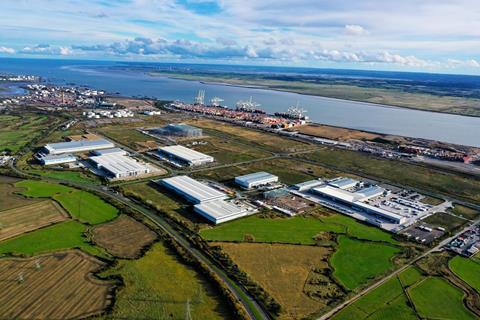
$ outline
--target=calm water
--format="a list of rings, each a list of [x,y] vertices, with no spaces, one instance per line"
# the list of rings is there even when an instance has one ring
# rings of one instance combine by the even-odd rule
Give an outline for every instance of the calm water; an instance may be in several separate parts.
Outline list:
[[[0,72],[8,72],[20,74],[31,74],[44,77],[49,81],[59,84],[73,83],[77,85],[84,85],[130,96],[145,96],[168,100],[192,101],[198,90],[202,89],[206,91],[206,99],[216,96],[223,98],[227,106],[233,106],[237,100],[246,99],[252,96],[255,101],[262,104],[262,108],[270,113],[286,110],[290,106],[299,102],[302,107],[307,110],[311,120],[318,123],[383,133],[430,139],[453,143],[480,147],[480,118],[468,117],[381,106],[372,104],[362,103],[259,89],[245,88],[155,77],[144,74],[109,70],[102,67],[116,64],[112,62],[86,61],[31,60],[0,59]]]

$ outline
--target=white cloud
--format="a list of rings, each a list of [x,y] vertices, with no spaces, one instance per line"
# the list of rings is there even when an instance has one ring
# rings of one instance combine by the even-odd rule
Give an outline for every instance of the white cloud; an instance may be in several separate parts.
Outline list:
[[[360,25],[353,25],[347,24],[346,26],[345,24],[344,30],[346,34],[351,35],[357,36],[366,35],[370,33]]]
[[[0,53],[10,54],[14,54],[15,52],[16,51],[12,48],[7,47],[3,46],[0,46]]]

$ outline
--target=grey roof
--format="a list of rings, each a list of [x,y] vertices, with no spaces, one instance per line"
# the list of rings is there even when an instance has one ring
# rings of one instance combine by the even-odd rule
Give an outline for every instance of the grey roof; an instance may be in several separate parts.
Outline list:
[[[47,144],[45,147],[50,150],[54,150],[58,151],[64,149],[75,149],[96,148],[105,146],[106,148],[110,147],[114,145],[109,141],[104,139],[99,139],[97,140],[85,140],[75,141],[63,142]]]
[[[265,172],[255,172],[257,173],[253,173],[241,176],[236,177],[235,180],[245,182],[245,183],[249,183],[257,181],[262,181],[266,179],[271,179],[278,178],[278,177],[269,173]]]
[[[375,185],[363,189],[356,192],[357,195],[364,197],[362,198],[367,198],[375,196],[384,192],[386,190],[383,188]]]
[[[51,154],[43,155],[43,154],[39,156],[39,160],[40,159],[44,161],[54,160],[65,159],[71,159],[75,160],[77,158],[73,155],[71,154],[67,154],[49,155]]]
[[[220,199],[228,197],[226,194],[215,189],[205,184],[198,181],[187,176],[176,176],[169,178],[161,179],[160,182],[168,187],[188,196],[193,201],[199,203],[205,201],[210,201],[216,199]]]
[[[203,212],[203,213],[216,220],[223,219],[233,216],[242,215],[247,211],[246,208],[241,207],[229,201],[221,200],[217,200],[194,205],[194,208]]]
[[[350,178],[343,177],[329,181],[329,185],[339,188],[343,188],[352,184],[355,184],[359,182],[360,181]]]
[[[175,146],[171,146],[161,147],[160,150],[181,159],[185,161],[190,162],[209,160],[213,161],[213,157],[194,150],[185,147],[180,145],[173,145]]]
[[[96,150],[93,152],[94,154],[99,156],[103,155],[114,154],[119,153],[124,154],[128,153],[126,151],[122,149],[117,147],[118,148],[110,148],[106,149]]]

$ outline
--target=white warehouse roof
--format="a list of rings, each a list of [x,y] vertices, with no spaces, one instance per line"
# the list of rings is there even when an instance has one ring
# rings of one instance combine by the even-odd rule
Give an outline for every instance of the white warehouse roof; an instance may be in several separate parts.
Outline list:
[[[313,191],[320,194],[324,196],[332,197],[346,202],[352,203],[358,200],[359,196],[354,193],[344,190],[325,185],[324,185],[314,188],[313,187]]]
[[[360,208],[366,211],[367,212],[373,213],[393,221],[396,223],[401,223],[405,222],[406,218],[402,216],[386,210],[358,201],[356,203],[355,201],[355,206]]]
[[[94,156],[89,158],[96,164],[99,169],[104,169],[111,173],[117,178],[129,176],[135,176],[141,174],[145,174],[150,172],[150,169],[145,165],[127,156],[116,154],[109,154],[111,155]]]
[[[80,152],[94,150],[112,148],[114,147],[114,144],[107,140],[103,139],[99,139],[97,140],[85,140],[64,142],[47,144],[45,147],[49,154],[58,154],[65,153]]]
[[[382,195],[385,190],[384,188],[374,185],[375,186],[371,186],[358,191],[354,194],[357,194],[361,199],[362,200],[366,200]]]
[[[161,147],[160,150],[176,157],[190,163],[201,162],[213,162],[214,158],[210,156],[194,150],[185,147],[180,145],[171,146]]]
[[[239,218],[247,215],[250,213],[246,207],[239,206],[234,203],[230,201],[220,200],[215,200],[194,205],[194,210],[209,220],[216,224]]]
[[[236,177],[235,180],[236,183],[246,187],[254,186],[269,183],[278,181],[278,177],[267,172],[255,172],[257,173],[253,173],[241,176]]]
[[[176,176],[174,177],[162,179],[157,182],[172,190],[186,198],[189,201],[195,203],[201,203],[214,200],[224,199],[228,198],[226,194],[215,189],[205,184],[198,181],[187,176]]]
[[[112,148],[97,150],[93,151],[93,155],[94,154],[98,156],[105,155],[117,154],[115,155],[126,155],[127,153],[126,151],[122,149],[117,147],[118,148]]]
[[[352,187],[356,185],[360,181],[353,179],[344,177],[340,177],[340,178],[335,179],[328,182],[329,185],[337,188],[343,189],[347,189]]]

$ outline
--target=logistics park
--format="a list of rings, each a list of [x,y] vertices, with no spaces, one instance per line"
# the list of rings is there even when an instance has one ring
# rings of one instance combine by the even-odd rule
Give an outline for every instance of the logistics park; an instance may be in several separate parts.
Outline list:
[[[343,149],[339,146],[329,146],[186,113],[161,109],[153,115],[140,115],[134,119],[85,119],[82,114],[66,116],[52,113],[41,135],[26,136],[17,144],[10,139],[8,160],[2,168],[0,210],[0,261],[1,278],[0,318],[82,318],[117,319],[121,318],[266,319],[400,319],[465,319],[480,317],[480,282],[479,227],[480,184],[476,178],[395,160],[387,160]],[[1,115],[0,120],[15,117],[22,119],[22,127],[11,126],[13,131],[41,125],[36,114]],[[58,302],[63,307],[54,308],[44,290],[57,290],[56,300],[74,296],[79,298]],[[66,130],[61,123],[78,120]],[[15,303],[20,295],[26,298],[21,306]]]

